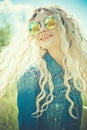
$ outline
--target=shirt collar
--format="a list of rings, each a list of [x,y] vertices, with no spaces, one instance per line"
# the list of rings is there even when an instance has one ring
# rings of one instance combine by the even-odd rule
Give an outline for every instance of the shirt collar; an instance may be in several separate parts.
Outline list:
[[[54,76],[60,73],[60,71],[63,75],[64,74],[64,70],[61,65],[57,62],[55,61],[57,60],[53,59],[51,55],[47,52],[46,52],[43,57],[43,58],[46,62],[48,70],[51,72],[52,76]]]

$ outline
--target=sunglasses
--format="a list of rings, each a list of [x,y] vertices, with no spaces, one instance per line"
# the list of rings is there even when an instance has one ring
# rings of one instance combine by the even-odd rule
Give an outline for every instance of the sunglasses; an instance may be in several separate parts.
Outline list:
[[[44,25],[46,29],[50,30],[54,29],[57,25],[57,16],[53,15],[49,16],[47,16],[44,20]],[[38,22],[33,21],[33,23],[32,21],[29,25],[29,32],[33,35],[35,35],[39,33],[41,29],[41,24]]]

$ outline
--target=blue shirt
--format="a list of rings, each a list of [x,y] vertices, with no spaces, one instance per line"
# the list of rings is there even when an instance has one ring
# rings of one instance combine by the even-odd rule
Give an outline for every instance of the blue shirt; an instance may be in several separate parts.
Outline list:
[[[17,84],[18,92],[17,100],[18,110],[18,118],[19,130],[80,130],[81,119],[82,113],[82,102],[80,94],[81,93],[77,91],[74,86],[72,80],[69,81],[71,88],[70,97],[74,102],[73,115],[74,115],[78,118],[76,119],[75,119],[70,116],[68,111],[70,104],[65,97],[65,95],[67,88],[64,84],[63,75],[64,75],[64,71],[62,67],[47,53],[43,56],[43,58],[47,64],[47,68],[50,72],[52,76],[52,80],[54,85],[54,92],[53,90],[54,99],[49,105],[47,111],[43,112],[42,116],[38,118],[33,117],[32,114],[33,113],[36,111],[36,107],[35,102],[36,104],[36,98],[40,91],[39,82],[39,78],[40,74],[39,70],[35,67],[33,67],[33,66],[26,71],[20,78]],[[46,91],[46,93],[48,93],[48,89]],[[48,84],[45,85],[47,85],[46,87],[47,89]]]

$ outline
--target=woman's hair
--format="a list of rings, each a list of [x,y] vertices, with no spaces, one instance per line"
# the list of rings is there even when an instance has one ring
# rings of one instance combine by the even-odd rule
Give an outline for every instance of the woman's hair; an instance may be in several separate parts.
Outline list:
[[[8,86],[9,83],[13,81],[15,77],[17,77],[17,81],[20,77],[29,67],[30,66],[35,63],[40,71],[40,75],[39,84],[41,91],[38,95],[36,99],[36,105],[37,109],[35,113],[32,114],[38,114],[38,117],[42,115],[43,111],[47,111],[48,106],[52,101],[54,97],[53,94],[54,86],[52,82],[52,76],[50,72],[48,70],[46,66],[46,63],[42,57],[46,52],[48,50],[45,50],[39,47],[38,44],[35,44],[34,39],[34,37],[29,35],[28,28],[29,23],[43,10],[47,15],[57,15],[58,17],[58,28],[60,31],[62,39],[61,42],[61,48],[64,54],[63,64],[64,68],[64,84],[67,88],[66,94],[66,98],[69,102],[71,104],[69,108],[69,113],[73,118],[77,118],[73,115],[72,111],[74,106],[74,102],[72,100],[69,95],[71,90],[71,87],[69,81],[72,80],[75,88],[79,91],[87,92],[87,45],[87,41],[81,34],[79,29],[78,24],[71,14],[70,14],[60,7],[58,6],[52,5],[54,6],[46,6],[39,8],[35,10],[34,11],[32,16],[27,23],[27,28],[25,34],[24,39],[19,42],[18,41],[13,43],[12,43],[1,52],[0,57],[0,91],[3,91],[4,88]],[[49,94],[47,95],[45,91],[45,86],[47,82],[49,86]],[[41,104],[44,99],[45,99],[46,103],[45,101],[41,106]],[[38,57],[38,61],[36,60]]]

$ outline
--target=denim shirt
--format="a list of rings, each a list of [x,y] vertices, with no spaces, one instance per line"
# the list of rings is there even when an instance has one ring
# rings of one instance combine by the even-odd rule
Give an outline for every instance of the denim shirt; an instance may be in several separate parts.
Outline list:
[[[81,119],[82,113],[82,102],[80,94],[75,88],[72,81],[69,82],[71,87],[70,97],[74,102],[73,115],[77,117],[77,119],[75,119],[70,116],[68,111],[70,104],[65,97],[66,92],[67,88],[64,84],[63,75],[64,75],[64,71],[62,67],[47,53],[43,56],[43,58],[47,64],[47,68],[50,72],[52,76],[52,80],[54,85],[54,89],[53,93],[54,97],[53,101],[50,103],[47,110],[43,112],[42,116],[38,118],[33,117],[32,114],[33,113],[36,111],[36,98],[40,91],[39,82],[39,78],[40,74],[39,70],[35,67],[32,67],[25,72],[20,78],[17,84],[18,94],[17,98],[18,112],[18,118],[19,130],[80,130]],[[47,86],[49,85],[47,84],[46,84]],[[47,92],[48,94],[48,89]]]

